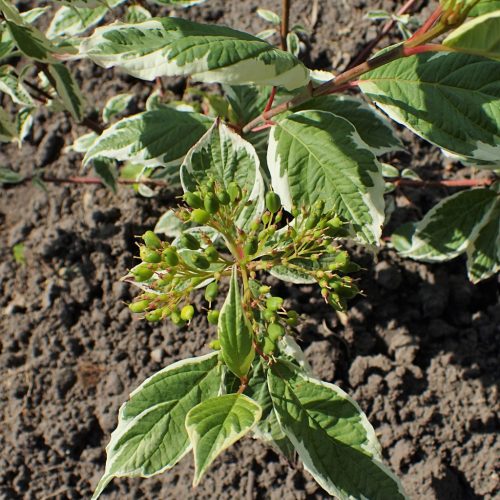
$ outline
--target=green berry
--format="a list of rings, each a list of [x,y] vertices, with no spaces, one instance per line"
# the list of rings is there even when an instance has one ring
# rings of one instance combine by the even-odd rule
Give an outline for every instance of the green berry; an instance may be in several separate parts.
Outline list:
[[[269,309],[265,309],[262,313],[262,315],[265,321],[269,322],[273,322],[276,321],[277,317],[276,313],[273,311]]]
[[[283,298],[274,296],[273,297],[269,297],[266,301],[266,308],[272,311],[277,311],[282,307],[283,303]]]
[[[146,246],[150,249],[157,249],[161,248],[161,240],[153,231],[149,230],[142,235],[142,238]]]
[[[217,282],[213,282],[209,284],[208,284],[205,290],[205,299],[209,302],[211,302],[216,299],[219,289],[218,284]]]
[[[182,318],[179,311],[177,310],[175,311],[173,311],[171,315],[171,319],[174,324],[180,327],[184,326],[186,323],[187,322],[183,319]]]
[[[180,315],[181,319],[185,321],[189,321],[193,318],[194,314],[194,307],[191,305],[187,305],[182,308]]]
[[[229,195],[227,191],[223,190],[217,194],[217,197],[221,205],[227,205],[229,204],[231,200]]]
[[[271,288],[271,287],[264,285],[263,285],[259,287],[259,293],[262,294],[266,294],[270,292]]]
[[[214,350],[219,350],[221,349],[221,345],[219,340],[213,340],[213,341],[209,343],[209,347]]]
[[[273,214],[279,211],[281,207],[281,200],[278,194],[274,192],[271,191],[266,194],[265,200],[266,208]]]
[[[152,277],[154,273],[154,271],[144,264],[141,264],[133,269],[131,272],[134,276],[136,281],[140,282],[145,281],[146,281]]]
[[[231,202],[234,202],[240,199],[241,199],[241,190],[239,186],[238,186],[236,182],[232,182],[228,184],[227,191]]]
[[[210,214],[215,214],[218,210],[220,205],[219,202],[218,198],[213,193],[209,193],[205,196],[204,201],[204,206],[206,211]]]
[[[317,225],[320,219],[320,215],[314,213],[309,216],[305,223],[305,229],[308,230],[314,229]]]
[[[202,225],[207,223],[210,218],[210,214],[205,210],[200,208],[196,209],[195,208],[191,214],[191,220],[196,223]]]
[[[276,347],[276,346],[275,342],[270,339],[269,337],[265,337],[264,339],[264,343],[262,349],[264,354],[269,355],[270,355],[275,351]]]
[[[209,310],[207,314],[207,319],[210,324],[217,325],[218,323],[220,312],[217,310]]]
[[[186,192],[183,196],[183,198],[189,206],[195,209],[198,208],[202,208],[203,206],[203,202],[201,198],[196,194],[191,192]]]
[[[131,312],[136,313],[140,313],[144,312],[147,308],[149,306],[150,302],[149,300],[139,300],[141,301],[134,302],[130,304],[128,306]]]
[[[179,258],[176,251],[175,247],[168,247],[168,248],[164,250],[162,254],[164,258],[166,263],[170,266],[176,266],[179,262]]]
[[[281,324],[277,323],[273,323],[268,326],[267,332],[268,336],[272,341],[276,341],[280,338],[285,334],[285,330],[283,326]]]
[[[140,256],[143,261],[149,263],[157,263],[161,262],[161,258],[160,254],[153,250],[152,250],[145,246],[141,246],[140,251]]]
[[[253,255],[257,252],[258,248],[258,239],[255,237],[250,237],[244,246],[244,255],[248,257]]]
[[[187,248],[187,249],[196,250],[200,248],[200,242],[192,235],[188,233],[184,233],[181,238],[180,240],[181,246]]]
[[[204,255],[197,253],[192,255],[192,261],[195,267],[199,268],[200,269],[207,269],[211,266],[208,260]]]
[[[205,249],[205,255],[209,262],[216,262],[219,258],[219,254],[215,247],[212,244]]]
[[[298,324],[298,320],[299,316],[297,312],[293,310],[291,310],[287,312],[287,316],[286,323],[290,326],[295,326]]]
[[[156,309],[152,311],[147,313],[146,312],[145,318],[147,321],[152,322],[157,322],[161,320],[162,316],[162,309]]]

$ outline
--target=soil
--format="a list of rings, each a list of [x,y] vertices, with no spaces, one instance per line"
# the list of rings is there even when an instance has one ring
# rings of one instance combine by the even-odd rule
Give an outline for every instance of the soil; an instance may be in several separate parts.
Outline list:
[[[133,263],[136,252],[134,236],[153,226],[166,207],[175,203],[174,193],[163,192],[153,199],[140,198],[124,187],[115,195],[98,186],[48,185],[46,193],[31,184],[7,188],[0,191],[0,375],[0,499],[88,499],[104,469],[105,447],[116,424],[118,407],[141,381],[170,362],[207,352],[207,343],[214,333],[201,316],[196,317],[189,329],[178,330],[168,322],[154,327],[132,318],[125,304],[136,292],[118,280]],[[313,287],[289,287],[274,281],[275,291],[287,296],[287,304],[307,317],[299,328],[299,339],[317,375],[342,387],[358,401],[378,433],[387,462],[401,478],[410,498],[448,500],[499,498],[498,455],[498,400],[500,320],[499,282],[497,276],[474,287],[467,281],[463,259],[432,266],[401,259],[387,248],[375,256],[354,248],[354,258],[366,269],[359,274],[364,295],[352,300],[348,314],[336,317]],[[102,498],[116,499],[155,498],[218,499],[309,499],[329,497],[300,467],[287,462],[260,443],[248,437],[218,458],[199,487],[192,490],[193,464],[189,456],[170,471],[149,479],[115,479]],[[318,68],[341,68],[358,49],[375,35],[375,28],[362,18],[369,8],[395,10],[399,1],[322,1],[315,25],[309,62]],[[26,174],[39,167],[57,176],[81,174],[81,156],[62,151],[82,129],[71,124],[67,116],[40,111],[34,129],[23,149],[2,144],[0,162]],[[112,94],[131,89],[137,96],[130,111],[139,110],[151,85],[83,63],[74,68],[85,92],[99,109]],[[254,14],[257,2],[213,0],[186,13],[193,19],[222,23],[256,32],[264,27]],[[411,154],[400,155],[396,160],[426,176],[443,175],[437,150],[405,134]],[[426,209],[439,194],[408,190],[395,196],[398,218],[415,216],[412,202]],[[295,20],[308,24],[314,2],[306,2],[294,8]],[[25,243],[26,266],[15,263],[11,248],[18,243]],[[261,7],[276,8],[278,1],[259,1]]]

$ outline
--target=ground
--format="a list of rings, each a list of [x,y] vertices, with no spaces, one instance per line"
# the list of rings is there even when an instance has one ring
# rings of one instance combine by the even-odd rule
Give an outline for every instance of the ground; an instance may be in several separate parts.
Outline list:
[[[173,361],[207,352],[215,331],[198,315],[188,329],[177,330],[170,322],[154,326],[132,318],[125,304],[137,292],[118,280],[133,263],[137,250],[133,237],[152,227],[167,207],[175,203],[175,193],[163,192],[154,199],[140,198],[124,187],[115,195],[98,186],[48,185],[46,192],[30,184],[0,190],[0,400],[0,499],[88,499],[104,469],[105,447],[116,424],[118,408],[133,388],[154,372]],[[500,312],[498,276],[476,286],[467,282],[463,260],[440,265],[426,265],[403,259],[387,248],[373,255],[354,247],[353,258],[365,268],[358,274],[363,294],[352,301],[348,313],[339,317],[326,305],[315,287],[289,287],[272,280],[273,289],[287,297],[287,304],[305,316],[299,330],[299,340],[317,375],[342,387],[357,400],[370,419],[380,439],[386,461],[399,477],[411,498],[431,500],[492,499],[500,495],[495,460],[499,455],[498,429],[498,403]],[[102,498],[285,499],[328,498],[326,494],[299,465],[288,463],[259,442],[246,438],[221,455],[197,489],[192,489],[193,464],[190,456],[162,475],[148,479],[115,479]],[[369,8],[396,9],[402,1],[320,1],[317,19],[313,14],[314,2],[299,3],[293,8],[294,20],[315,27],[308,58],[316,68],[342,68],[362,45],[376,34],[373,25],[362,18]],[[81,156],[63,151],[82,129],[71,124],[69,117],[40,111],[32,134],[23,148],[1,145],[0,163],[28,174],[36,166],[58,176],[81,174]],[[74,68],[85,92],[99,108],[112,94],[131,89],[136,95],[131,110],[140,110],[151,85],[86,63]],[[188,17],[257,32],[263,27],[254,14],[256,6],[278,9],[278,1],[249,2],[213,0],[187,11]],[[417,169],[424,176],[443,175],[441,155],[435,149],[404,134],[408,152],[394,160]],[[439,194],[408,190],[395,196],[399,217],[412,216],[413,202],[426,209]],[[26,249],[26,266],[15,263],[11,248],[22,241]]]

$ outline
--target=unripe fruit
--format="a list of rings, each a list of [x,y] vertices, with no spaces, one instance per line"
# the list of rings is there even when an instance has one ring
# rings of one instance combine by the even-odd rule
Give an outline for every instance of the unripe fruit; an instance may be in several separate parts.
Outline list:
[[[184,199],[189,206],[195,209],[198,208],[202,208],[203,206],[203,202],[201,198],[196,194],[190,192],[186,192],[183,196]]]
[[[283,326],[277,323],[273,323],[268,326],[267,332],[268,336],[272,341],[276,341],[280,338],[285,334],[285,330]]]
[[[217,194],[217,197],[220,203],[220,204],[225,205],[229,204],[231,200],[230,201],[230,197],[227,191],[223,190]]]
[[[156,251],[152,250],[145,246],[141,246],[140,251],[140,256],[143,261],[149,263],[157,263],[161,262],[161,256]]]
[[[161,248],[161,241],[157,235],[153,232],[153,231],[149,230],[143,234],[142,238],[146,246],[151,249],[157,249]]]
[[[315,210],[319,213],[322,213],[324,209],[325,205],[325,204],[324,200],[320,199],[319,199],[314,203],[313,208]]]
[[[200,242],[192,235],[188,233],[184,233],[181,238],[180,240],[181,246],[192,250],[196,250],[200,248]]]
[[[270,212],[265,212],[262,216],[262,221],[264,224],[268,224],[271,218],[271,216]]]
[[[270,355],[275,351],[276,347],[276,346],[275,342],[270,339],[269,337],[265,337],[262,349],[264,354],[269,355]]]
[[[314,213],[309,216],[305,223],[305,229],[308,230],[315,228],[318,223],[320,218],[320,216]]]
[[[265,309],[262,313],[262,315],[265,321],[269,322],[273,322],[276,321],[277,317],[276,313],[273,311],[269,309]]]
[[[215,262],[219,259],[219,254],[215,247],[211,245],[206,248],[204,253],[207,258],[209,262]]]
[[[260,221],[261,220],[257,219],[253,221],[252,221],[250,225],[250,230],[255,232],[259,229],[260,225]]]
[[[213,193],[209,193],[205,196],[204,201],[204,206],[206,211],[210,214],[214,214],[218,211],[219,207],[219,201],[217,197]]]
[[[266,308],[272,311],[276,311],[278,310],[282,307],[284,300],[283,302],[283,298],[274,296],[273,297],[269,297],[266,301]]]
[[[154,271],[145,265],[139,265],[131,271],[135,278],[135,280],[139,282],[146,281],[152,277],[154,273]]]
[[[230,182],[227,188],[227,191],[230,198],[230,201],[233,202],[241,198],[241,190],[239,186],[234,182]]]
[[[289,326],[295,326],[298,324],[298,320],[299,316],[297,312],[293,310],[291,310],[287,312],[288,319],[287,317],[286,322]]]
[[[207,269],[211,266],[209,262],[205,256],[201,254],[193,254],[192,257],[192,261],[195,266],[200,269]]]
[[[244,247],[244,253],[246,257],[253,255],[257,252],[258,248],[258,239],[254,237],[251,237],[246,243]]]
[[[263,285],[259,287],[259,293],[262,294],[266,294],[270,292],[271,288],[269,286]]]
[[[206,210],[199,208],[192,211],[191,216],[191,220],[196,223],[202,225],[207,223],[210,218],[210,215]]]
[[[278,194],[274,192],[271,191],[266,194],[265,201],[266,207],[269,211],[270,212],[274,214],[274,213],[278,212],[281,207],[281,200]]]
[[[166,263],[170,266],[176,266],[179,262],[179,258],[176,251],[174,247],[168,247],[168,248],[164,250],[162,254],[164,258]]]
[[[185,321],[189,321],[193,318],[194,314],[194,307],[191,305],[187,305],[182,308],[180,315],[181,319]]]
[[[152,322],[157,322],[161,320],[162,316],[162,309],[157,309],[150,312],[146,313],[145,318],[147,321]]]
[[[205,299],[209,302],[211,302],[216,299],[218,292],[218,284],[217,282],[213,282],[209,284],[208,284],[205,290]]]
[[[139,300],[141,301],[134,302],[130,304],[128,306],[131,312],[135,313],[139,313],[144,312],[147,308],[149,306],[150,302],[149,300]]]
[[[209,347],[214,350],[219,350],[221,349],[221,345],[219,340],[213,340],[213,341],[209,343]]]
[[[186,321],[182,319],[180,314],[179,311],[173,311],[171,315],[171,319],[174,324],[180,327],[184,326],[186,323]]]
[[[210,324],[217,325],[220,313],[218,310],[209,310],[207,314],[207,319]]]

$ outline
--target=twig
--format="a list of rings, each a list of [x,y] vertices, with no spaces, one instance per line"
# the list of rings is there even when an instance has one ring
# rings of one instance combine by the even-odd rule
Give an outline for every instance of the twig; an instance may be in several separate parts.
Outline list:
[[[71,176],[67,177],[40,177],[40,180],[46,183],[61,184],[81,184],[104,185],[104,183],[99,177],[86,177]],[[116,179],[117,184],[126,185],[142,184],[163,187],[170,187],[169,183],[165,181],[157,179],[143,179],[139,180],[127,179]],[[37,176],[27,176],[18,184],[26,183],[34,179]]]
[[[393,28],[396,24],[397,21],[394,18],[387,21],[382,28],[377,37],[372,40],[356,57],[348,66],[347,69],[355,66],[365,61],[369,56],[377,45]],[[417,0],[407,0],[407,2],[398,10],[396,15],[400,16],[406,13],[412,9]]]
[[[424,180],[402,179],[398,179],[392,182],[397,186],[426,187],[471,187],[488,186],[492,185],[495,181],[495,179],[488,178],[490,179],[468,179],[450,180],[428,181]]]
[[[289,31],[289,27],[290,7],[291,0],[282,0],[282,10],[281,21],[280,32],[281,46],[282,50],[287,50],[287,36]]]

